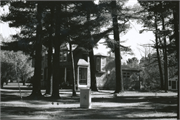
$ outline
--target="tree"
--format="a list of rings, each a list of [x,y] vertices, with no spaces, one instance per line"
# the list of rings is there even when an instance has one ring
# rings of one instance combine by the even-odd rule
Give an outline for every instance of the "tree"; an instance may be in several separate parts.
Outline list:
[[[99,31],[99,27],[100,28],[106,23],[103,21],[107,19],[105,18],[99,14],[102,9],[99,9],[97,5],[96,7],[93,2],[94,1],[89,1],[85,2],[77,2],[79,6],[77,8],[81,16],[80,18],[81,23],[75,24],[74,25],[70,24],[72,27],[72,31],[75,27],[75,29],[79,28],[78,34],[74,35],[74,31],[73,30],[73,35],[71,35],[72,41],[72,43],[77,44],[78,44],[79,47],[83,47],[85,49],[89,52],[90,61],[90,65],[91,85],[91,90],[93,91],[97,91],[95,71],[95,65],[94,58],[93,47],[96,46],[96,43],[107,34],[112,31],[112,28],[110,28],[102,32]],[[77,16],[76,20],[78,18]]]
[[[56,7],[55,5],[56,9],[56,20],[55,35],[55,39],[54,43],[55,51],[53,59],[53,87],[52,94],[52,98],[57,98],[61,97],[59,95],[59,78],[60,80],[59,71],[59,64],[60,58],[59,60],[60,47],[61,43],[60,38],[60,17],[61,7],[61,3],[57,2]]]
[[[106,11],[105,13],[107,18],[110,22],[108,23],[113,24],[112,29],[113,29],[114,39],[111,39],[109,36],[109,34],[106,34],[104,38],[105,38],[105,44],[110,48],[113,53],[115,53],[115,57],[116,61],[118,61],[118,65],[115,67],[118,68],[117,70],[114,70],[118,73],[117,74],[116,78],[117,82],[115,93],[117,92],[123,91],[123,83],[122,78],[120,79],[118,78],[122,76],[121,73],[119,73],[119,66],[121,67],[121,63],[119,64],[119,60],[121,62],[120,57],[121,57],[120,53],[122,49],[126,53],[132,54],[131,49],[120,44],[119,37],[120,33],[123,34],[123,33],[125,34],[130,26],[128,23],[128,22],[132,16],[131,12],[128,11],[131,11],[127,8],[123,8],[124,4],[126,1],[118,1],[116,5],[115,6],[113,2],[117,2],[115,1],[109,1],[107,2],[103,2],[101,3],[105,3],[101,5],[105,7],[104,11]],[[112,22],[110,19],[112,19],[113,18]],[[122,40],[121,42],[123,42]],[[116,59],[120,59],[118,60]],[[121,72],[121,68],[120,69]],[[117,77],[118,75],[119,77]],[[109,14],[110,13],[112,14]]]
[[[162,25],[161,36],[160,34],[161,38],[163,35],[164,41],[165,43],[160,46],[158,46],[159,48],[164,49],[164,48],[167,49],[167,55],[170,56],[175,53],[176,55],[176,60],[179,61],[178,54],[179,56],[178,44],[179,46],[179,36],[178,31],[179,21],[178,23],[179,15],[179,2],[177,1],[157,1],[154,3],[158,3],[159,7],[158,6],[155,10],[153,6],[148,7],[151,8],[151,11],[157,11],[161,17],[160,18]],[[165,68],[165,72],[167,73],[166,64],[167,64],[166,55],[166,50],[163,50],[165,54],[163,55],[165,55],[164,59],[165,63],[164,64]],[[168,37],[170,42],[169,44],[167,43],[166,45],[165,37],[165,35],[167,39]],[[167,74],[165,78],[166,80],[166,89],[167,89]],[[149,3],[147,1],[143,3]],[[176,73],[179,73],[178,69]],[[169,32],[167,35],[167,31]],[[179,119],[179,115],[178,113],[178,117]],[[162,43],[164,42],[159,41]],[[178,66],[178,64],[175,65]],[[165,29],[166,27],[166,31]],[[159,9],[160,8],[162,9]],[[179,107],[179,104],[178,105]]]
[[[118,46],[115,46],[115,57],[116,73],[116,88],[114,93],[118,93],[123,91],[123,83],[122,74],[121,65],[120,54],[120,50]],[[119,41],[119,33],[118,28],[117,17],[116,2],[117,1],[112,1],[111,4],[112,10],[113,26],[114,38],[118,43]]]
[[[0,54],[1,62],[1,87],[3,87],[4,82],[8,82],[8,80],[14,81],[12,80],[17,80],[21,82],[25,85],[25,82],[30,78],[33,76],[33,72],[32,63],[29,55],[25,55],[23,52],[17,51],[19,52],[7,51],[1,51],[1,56]]]
[[[1,6],[6,5],[10,6],[9,7],[9,11],[10,11],[8,14],[2,15],[2,21],[7,22],[9,22],[9,26],[12,27],[21,28],[21,31],[15,35],[12,36],[14,41],[13,42],[9,42],[5,44],[6,45],[1,48],[4,49],[8,50],[8,49],[16,51],[21,50],[28,54],[32,53],[31,52],[32,47],[29,43],[33,41],[34,43],[36,35],[35,31],[37,22],[36,15],[36,2],[24,1],[9,1],[7,2],[3,1],[1,5]],[[21,18],[23,19],[18,19]]]
[[[52,41],[53,37],[52,35],[53,33],[53,26],[54,28],[53,24],[54,25],[53,21],[54,15],[54,7],[52,4],[50,7],[51,21],[50,22],[49,33],[48,48],[48,76],[46,86],[46,91],[45,95],[48,94],[52,94],[52,82],[51,84],[52,78],[52,52],[53,42],[52,44],[53,39]]]
[[[14,64],[12,63],[12,59],[9,58],[10,54],[9,56],[7,52],[3,52],[2,50],[1,54],[0,58],[1,56],[1,88],[3,88],[4,82],[8,82],[9,79],[13,79],[17,76],[15,76]]]
[[[157,60],[157,56],[156,52],[152,54],[148,54],[148,56],[146,57],[142,57],[139,64],[141,65],[139,66],[143,69],[142,70],[140,73],[140,77],[142,78],[140,78],[142,82],[143,87],[145,87],[142,89],[149,91],[156,90],[160,89],[160,79],[159,75],[160,77],[159,67],[157,66],[158,62]]]
[[[163,89],[163,76],[161,64],[161,58],[159,53],[159,49],[160,48],[156,47],[156,51],[158,60],[159,71],[160,73],[161,85],[161,89]],[[154,15],[155,13],[155,21],[154,19],[155,25],[155,32],[156,30],[155,35],[155,43],[157,47],[158,45],[158,36],[157,31],[158,33],[157,19],[157,15],[155,11]]]
[[[128,66],[132,68],[138,68],[138,59],[135,57],[131,58],[130,60],[130,58],[126,61]]]
[[[37,38],[36,37],[35,52],[35,66],[34,75],[32,83],[33,85],[32,93],[31,93],[30,97],[32,97],[36,99],[37,97],[37,99],[41,97],[42,97],[41,88],[40,89],[41,83],[41,72],[42,66],[41,68],[42,63],[41,65],[42,55],[42,37],[41,39],[42,35],[41,37],[42,33],[42,22],[41,24],[42,17],[42,13],[43,7],[42,2],[38,2],[37,7],[37,21],[38,21],[36,34]]]
[[[95,72],[96,71],[95,68],[94,54],[93,50],[94,42],[93,38],[92,38],[90,29],[88,29],[88,33],[87,33],[89,37],[91,42],[90,45],[89,49],[90,51],[89,50],[90,64],[91,78],[91,90],[94,91],[98,91],[96,83],[96,79]],[[92,5],[89,7],[87,6],[89,2],[87,2],[85,6],[87,7],[87,14],[86,12],[87,16],[87,22],[91,21],[90,20],[90,18],[91,10],[93,5]],[[91,1],[90,3],[92,3]]]
[[[42,53],[41,55],[42,47],[42,38],[43,34],[42,29],[42,12],[43,10],[42,5],[43,7],[42,2],[22,1],[12,1],[8,2],[3,2],[6,4],[10,4],[9,9],[10,9],[10,13],[5,16],[1,17],[4,18],[1,20],[6,21],[11,21],[9,25],[11,26],[9,27],[20,27],[22,28],[20,33],[16,35],[12,36],[18,40],[24,40],[31,41],[35,42],[33,44],[34,47],[32,53],[33,55],[35,52],[35,66],[34,75],[32,83],[33,85],[33,89],[31,94],[30,97],[37,98],[41,97],[42,96],[40,88],[41,82],[41,65]]]
[[[164,41],[164,72],[165,78],[164,76],[165,80],[165,92],[167,92],[168,88],[168,74],[167,61],[168,63],[167,58],[167,47],[166,40],[166,36],[163,37]],[[165,18],[162,11],[161,15],[162,25],[162,30],[165,31],[165,25],[164,20]],[[162,9],[163,9],[163,6],[161,2],[160,4]]]
[[[147,18],[146,23],[145,21],[145,26],[150,28],[155,27],[155,30],[153,30],[156,38],[156,41],[154,47],[158,51],[159,51],[161,48],[164,54],[163,56],[164,58],[164,72],[165,86],[165,90],[167,93],[168,85],[168,67],[167,69],[168,61],[167,56],[171,54],[172,52],[176,52],[174,48],[175,48],[174,41],[173,42],[174,36],[173,29],[174,29],[172,25],[173,21],[172,15],[175,7],[175,2],[166,1],[156,1],[158,2],[153,1],[149,2],[145,1],[141,2],[139,2],[149,14],[146,18]],[[163,82],[162,78],[164,77],[161,77],[161,87],[163,86]],[[159,62],[159,67],[160,71],[161,71],[161,63]],[[167,42],[167,38],[169,38],[170,43]],[[153,26],[152,21],[154,18],[154,24]],[[160,56],[158,56],[159,58],[158,62],[159,61],[160,61]],[[158,52],[156,53],[159,54]],[[160,8],[162,9],[159,9]],[[148,21],[150,22],[147,22]]]
[[[73,92],[72,91],[72,96],[76,96],[76,91],[75,78],[75,69],[74,62],[74,58],[72,50],[72,46],[71,43],[69,43],[70,51],[71,67],[72,71],[71,73],[72,73],[73,84],[72,88],[73,86],[72,90]]]

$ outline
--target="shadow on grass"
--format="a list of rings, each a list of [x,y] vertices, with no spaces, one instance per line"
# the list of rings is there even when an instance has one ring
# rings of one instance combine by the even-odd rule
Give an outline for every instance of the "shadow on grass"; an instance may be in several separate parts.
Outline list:
[[[140,109],[136,107],[128,107],[130,108],[122,107],[116,107],[115,109],[111,108],[112,109],[107,108],[103,108],[96,110],[72,110],[67,110],[67,109],[64,111],[65,115],[57,113],[55,117],[52,118],[58,119],[62,118],[67,119],[100,119],[152,119],[169,118],[176,118],[176,115],[171,115],[164,113],[164,115],[163,116],[156,114],[158,112],[153,109]],[[155,114],[153,115],[152,116],[148,114]],[[146,113],[143,115],[141,114]]]
[[[13,115],[23,115],[25,114],[29,116],[39,115],[43,115],[48,117],[50,119],[92,119],[153,119],[172,118],[176,118],[176,115],[172,114],[173,115],[165,114],[171,112],[169,111],[163,111],[163,109],[168,109],[170,108],[148,109],[133,107],[122,107],[108,108],[102,107],[104,108],[95,109],[73,108],[65,108],[67,109],[61,108],[41,108],[19,107],[12,107],[8,106],[6,107],[2,107],[2,113]],[[157,112],[161,112],[160,114]],[[162,113],[163,115],[163,116],[161,115]]]
[[[145,102],[149,102],[153,104],[153,103],[166,104],[177,104],[177,97],[170,96],[162,97],[156,97],[158,98],[153,97],[145,96],[147,97],[132,96],[122,96],[120,97],[104,98],[92,98],[92,101],[95,102],[109,102],[124,103],[132,103]]]
[[[177,108],[177,97],[175,96],[160,96],[156,98],[157,97],[147,96],[119,96],[115,97],[111,96],[110,98],[102,98],[102,94],[99,98],[97,94],[95,98],[92,98],[92,103],[96,103],[96,105],[92,106],[92,109],[88,109],[71,107],[71,104],[79,104],[80,100],[79,96],[75,97],[71,97],[72,93],[71,92],[67,93],[64,93],[65,92],[64,90],[62,95],[68,94],[65,96],[63,96],[59,99],[53,99],[49,97],[43,97],[42,99],[38,100],[27,99],[23,99],[23,102],[32,105],[42,105],[42,107],[22,106],[1,106],[1,110],[4,115],[8,116],[8,114],[11,115],[25,115],[29,116],[40,115],[44,115],[51,119],[105,119],[155,119],[172,118],[176,118]],[[1,97],[2,101],[7,101],[20,100],[19,94],[14,91],[5,91],[1,92]],[[44,109],[43,105],[46,105],[52,103],[57,103],[59,102],[60,104],[58,108],[51,108],[45,107]],[[98,105],[103,103],[106,104],[110,103],[114,103],[117,104],[117,107],[106,107],[100,106]],[[131,106],[132,105],[127,106],[124,104],[130,104],[132,103],[142,103],[141,105]],[[61,104],[68,104],[70,108],[61,108]],[[26,94],[29,94],[29,91],[25,91],[22,93]],[[120,106],[120,104],[122,105],[124,106]]]

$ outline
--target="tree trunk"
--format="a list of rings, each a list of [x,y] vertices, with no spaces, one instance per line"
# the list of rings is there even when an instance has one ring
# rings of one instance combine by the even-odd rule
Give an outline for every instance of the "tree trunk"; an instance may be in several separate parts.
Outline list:
[[[162,71],[161,62],[159,51],[158,46],[158,40],[157,29],[158,31],[157,24],[157,15],[155,12],[155,27],[156,31],[155,35],[156,47],[157,56],[159,69],[160,75],[161,86],[161,90],[163,90],[163,75]]]
[[[176,50],[177,54],[176,52],[176,58],[178,62],[177,61],[178,65],[178,69],[179,67],[179,4],[180,4],[178,0],[175,5],[175,9],[173,10],[174,24],[174,30],[175,40],[176,46]],[[178,111],[177,115],[177,119],[180,119],[180,112],[179,107],[180,101],[178,101],[177,106],[177,111]],[[177,85],[179,85],[179,76],[178,78]],[[179,92],[178,93],[178,97],[180,100]],[[179,68],[177,72],[179,75]],[[178,91],[179,91],[179,87],[177,87]]]
[[[23,86],[27,85],[25,84],[26,82],[24,79],[23,82]]]
[[[89,54],[90,62],[90,70],[91,82],[91,86],[90,87],[92,91],[98,91],[96,81],[96,77],[95,73],[96,69],[95,68],[94,55],[93,51],[94,41],[95,40],[91,39],[91,35],[90,30],[88,30],[88,34],[90,38],[91,43],[90,46],[89,50],[90,50]],[[87,10],[87,20],[89,23],[90,19],[90,10]]]
[[[98,91],[97,85],[96,82],[96,77],[95,73],[96,69],[95,66],[94,55],[93,48],[91,48],[89,54],[90,60],[90,64],[91,78],[91,90],[94,91]]]
[[[164,71],[165,85],[165,92],[167,92],[168,88],[168,74],[167,61],[167,52],[166,41],[166,37],[165,35],[163,39],[164,41]],[[165,30],[165,26],[163,13],[161,14],[162,26],[162,30]],[[162,3],[161,2],[161,4],[162,4]]]
[[[72,96],[76,96],[76,87],[75,74],[74,60],[74,59],[72,51],[72,47],[71,43],[69,43],[70,51],[71,67],[73,69],[71,71],[73,83],[72,90]]]
[[[57,2],[56,9],[56,22],[55,37],[55,43],[54,41],[55,45],[54,43],[55,47],[55,52],[53,58],[53,85],[52,94],[52,98],[60,98],[59,93],[59,83],[60,77],[59,72],[60,72],[59,68],[60,68],[59,64],[60,60],[59,58],[60,52],[60,12],[61,8],[60,6],[62,5],[57,4],[60,2]]]
[[[177,3],[175,7],[175,10],[173,10],[174,24],[174,33],[175,37],[176,49],[177,54],[176,55],[177,61],[179,61],[179,2],[179,1],[175,3]],[[178,63],[179,65],[179,62]]]
[[[50,94],[48,95],[52,94],[52,87],[51,80],[52,76],[51,78],[52,74],[52,40],[53,26],[54,11],[54,6],[51,6],[51,25],[49,29],[49,41],[47,42],[49,42],[48,46],[49,44],[48,55],[48,75],[46,87],[46,91],[45,95],[48,94]]]
[[[4,83],[4,82],[1,78],[1,89],[3,89]]]
[[[115,40],[117,41],[118,45],[115,45],[115,62],[116,78],[116,88],[114,93],[115,93],[123,92],[124,88],[123,90],[123,84],[122,73],[121,66],[121,62],[120,55],[121,57],[120,53],[119,42],[120,44],[119,34],[118,27],[117,16],[116,1],[112,0],[111,4],[112,10],[113,25],[114,39]]]
[[[41,21],[42,17],[42,3],[40,2],[38,2],[37,9],[37,21],[38,19],[37,31],[36,35],[37,37],[35,49],[35,66],[34,75],[32,83],[33,87],[32,92],[30,96],[31,97],[35,98],[36,99],[40,98],[41,96],[42,98],[41,89],[41,69],[42,65],[41,67],[42,55],[42,42],[41,38],[42,30],[42,25]]]
[[[162,86],[163,84],[162,90],[165,90],[165,79],[164,70],[164,66],[165,65],[161,66],[162,70],[162,75],[163,81]],[[162,53],[164,59],[164,55],[165,51],[163,47],[162,47],[162,51],[160,48],[159,51],[161,56]],[[161,39],[160,40],[160,36],[158,39],[161,46],[163,46],[164,46]],[[162,63],[164,64],[164,60]]]

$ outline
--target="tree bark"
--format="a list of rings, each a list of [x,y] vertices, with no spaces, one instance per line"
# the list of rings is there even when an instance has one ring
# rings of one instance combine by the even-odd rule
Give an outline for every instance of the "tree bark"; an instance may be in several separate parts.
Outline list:
[[[167,61],[167,53],[166,40],[166,36],[163,37],[164,43],[164,71],[165,85],[165,92],[167,92],[168,88],[168,74]],[[162,26],[162,30],[165,30],[165,26],[163,13],[161,14]],[[162,3],[161,4],[162,6]]]
[[[69,43],[70,51],[71,67],[73,69],[71,71],[73,83],[72,90],[72,96],[76,96],[76,87],[75,74],[74,60],[74,59],[72,51],[72,47],[71,43]]]
[[[179,0],[177,3],[176,1],[175,8],[173,11],[174,23],[174,30],[175,40],[176,46],[176,50],[177,54],[176,52],[176,58],[178,62],[177,61],[178,65],[178,69],[179,67],[179,3],[180,5]],[[179,111],[177,114],[177,119],[180,119],[180,112],[179,107],[180,101],[178,101],[177,106],[177,111]],[[178,77],[177,85],[179,85],[179,79]],[[178,97],[180,100],[179,92],[178,93]],[[179,75],[179,68],[177,72]],[[178,91],[179,91],[179,87],[177,87]]]
[[[115,39],[118,44],[118,45],[115,45],[115,62],[116,78],[116,88],[114,93],[116,93],[123,92],[124,88],[123,90],[123,84],[122,73],[121,66],[121,62],[120,55],[121,57],[119,45],[120,42],[118,27],[117,16],[116,1],[112,0],[111,4],[112,10],[113,26],[114,39]]]
[[[94,54],[93,49],[94,41],[91,36],[90,30],[88,30],[88,34],[90,38],[91,43],[89,48],[90,52],[89,51],[90,65],[90,70],[91,82],[91,86],[90,87],[92,91],[98,91],[96,81],[96,77],[95,73],[96,69],[95,69]],[[90,10],[87,10],[87,22],[91,21],[90,20]]]
[[[160,74],[161,88],[163,91],[163,75],[162,71],[161,62],[159,51],[158,46],[158,40],[157,29],[158,31],[157,22],[157,15],[155,12],[155,27],[156,33],[155,34],[156,48],[157,55],[159,70]]]
[[[27,85],[26,84],[26,81],[24,79],[23,81],[23,86]]]
[[[1,78],[1,89],[3,89],[4,83],[4,82]]]
[[[49,42],[48,46],[49,44],[48,48],[49,46],[48,51],[48,75],[46,87],[46,91],[45,96],[47,94],[51,95],[49,94],[52,94],[52,87],[51,80],[52,76],[51,78],[52,74],[52,40],[53,26],[54,11],[54,6],[51,6],[51,24],[50,22],[51,25],[49,29],[49,39],[48,44]]]
[[[36,99],[40,98],[41,96],[42,98],[41,89],[41,69],[42,65],[41,67],[42,55],[42,41],[41,37],[42,31],[42,25],[41,21],[42,17],[42,3],[40,2],[38,2],[37,9],[37,18],[38,22],[37,29],[36,37],[37,41],[36,39],[35,54],[35,68],[34,75],[32,83],[33,87],[32,92],[30,96],[31,97],[35,98]]]
[[[176,4],[175,5],[175,9],[173,10],[174,24],[174,33],[175,37],[176,49],[177,54],[176,55],[177,61],[179,61],[179,1],[175,3],[178,3]],[[179,62],[178,63],[179,65]]]
[[[95,66],[94,55],[93,48],[91,48],[89,54],[90,60],[90,64],[91,78],[91,90],[94,91],[98,91],[97,85],[96,82],[96,77],[95,73],[96,69]]]
[[[59,83],[60,77],[59,72],[60,72],[59,68],[60,68],[59,64],[60,60],[59,58],[60,54],[60,18],[61,4],[57,4],[60,2],[57,2],[56,9],[56,22],[55,37],[55,43],[54,41],[55,45],[54,43],[55,48],[55,52],[53,58],[53,85],[52,94],[52,98],[56,98],[54,99],[60,98],[59,91]]]

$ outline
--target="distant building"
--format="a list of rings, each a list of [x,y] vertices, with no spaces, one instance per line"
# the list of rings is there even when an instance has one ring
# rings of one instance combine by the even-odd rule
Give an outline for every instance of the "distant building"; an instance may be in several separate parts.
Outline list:
[[[173,78],[168,79],[168,90],[177,90],[178,86],[178,76],[174,76]]]
[[[76,86],[77,89],[84,87],[90,87],[90,64],[89,60],[88,51],[80,47],[74,47],[73,51],[75,68]],[[111,71],[107,69],[105,69],[105,67],[109,61],[114,59],[114,57],[110,57],[101,53],[98,53],[94,55],[94,57],[96,68],[96,75],[97,85],[98,89],[110,89],[114,90],[115,88],[116,83],[115,78],[115,74]],[[59,66],[60,68],[60,82],[61,84],[64,83],[72,84],[72,78],[70,64],[71,66],[69,53],[69,49],[65,44],[64,47],[61,47]],[[130,78],[131,75],[134,74],[136,75],[138,79],[134,80],[136,88],[136,89],[140,89],[139,72],[141,71],[138,69],[126,68],[122,68],[122,73],[124,81],[128,79],[126,78]],[[47,66],[47,54],[43,56],[42,65],[42,86],[45,86],[45,82],[47,81],[47,75],[48,71]]]

